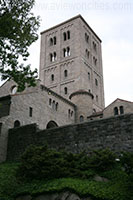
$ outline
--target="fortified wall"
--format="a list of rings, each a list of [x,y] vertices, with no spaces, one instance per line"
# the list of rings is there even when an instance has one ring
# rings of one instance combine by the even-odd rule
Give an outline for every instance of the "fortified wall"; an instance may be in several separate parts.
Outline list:
[[[29,125],[18,128],[11,129],[9,130],[8,147],[7,156],[7,160],[18,160],[20,156],[24,151],[30,144],[39,145],[47,144],[50,148],[54,148],[58,150],[61,149],[65,149],[65,150],[77,153],[84,150],[88,150],[105,148],[109,148],[115,152],[126,151],[133,152],[133,112],[132,114],[128,114],[115,117],[111,117],[109,118],[92,121],[78,124],[63,126],[58,128],[48,129],[41,131],[37,130],[36,124]]]

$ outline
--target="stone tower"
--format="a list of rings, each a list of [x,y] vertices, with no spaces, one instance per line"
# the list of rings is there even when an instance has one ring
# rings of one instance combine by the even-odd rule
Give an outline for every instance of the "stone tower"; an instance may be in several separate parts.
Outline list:
[[[40,79],[43,84],[54,91],[77,104],[82,99],[86,102],[83,102],[84,105],[89,103],[91,109],[89,113],[90,114],[95,111],[101,111],[104,107],[104,97],[103,74],[102,63],[101,42],[100,38],[96,34],[90,27],[86,22],[81,15],[79,15],[70,19],[47,30],[46,30],[41,33],[41,42],[40,65]]]

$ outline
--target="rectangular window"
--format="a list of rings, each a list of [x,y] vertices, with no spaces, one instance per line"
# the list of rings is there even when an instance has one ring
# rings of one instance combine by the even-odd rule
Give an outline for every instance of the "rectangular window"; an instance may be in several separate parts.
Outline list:
[[[31,107],[29,107],[29,116],[32,117],[33,113],[33,108]]]

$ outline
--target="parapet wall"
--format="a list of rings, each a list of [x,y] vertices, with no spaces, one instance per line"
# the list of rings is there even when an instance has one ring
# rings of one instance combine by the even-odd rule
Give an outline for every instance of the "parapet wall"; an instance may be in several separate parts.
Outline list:
[[[122,116],[107,118],[89,122],[71,125],[64,126],[57,128],[44,130],[38,132],[35,124],[29,125],[19,128],[9,130],[8,146],[7,155],[7,160],[17,160],[27,147],[31,144],[41,145],[46,144],[52,148],[61,149],[65,149],[72,152],[79,152],[83,150],[88,150],[105,148],[109,148],[114,151],[118,152],[122,151],[126,151],[133,152],[133,114],[120,115]]]

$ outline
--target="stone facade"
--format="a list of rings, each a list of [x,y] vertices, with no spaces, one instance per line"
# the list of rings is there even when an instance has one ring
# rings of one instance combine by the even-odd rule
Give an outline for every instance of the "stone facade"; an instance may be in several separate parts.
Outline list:
[[[8,129],[12,128],[16,126],[23,126],[28,124],[35,123],[37,124],[39,129],[45,129],[51,126],[58,125],[56,126],[61,126],[67,124],[75,123],[75,112],[76,106],[71,102],[45,87],[38,82],[37,86],[33,88],[29,88],[23,92],[22,93],[10,94],[10,96],[1,97],[0,99],[1,107],[0,109],[1,113],[0,122],[2,125],[1,129],[0,142],[0,160],[5,160],[6,156],[6,149],[7,141]],[[6,85],[4,83],[5,93],[9,91],[15,85],[12,81],[10,85],[8,81]],[[10,100],[10,109],[8,106],[8,111],[5,116],[5,104],[9,98]],[[4,112],[1,112],[3,108]]]

